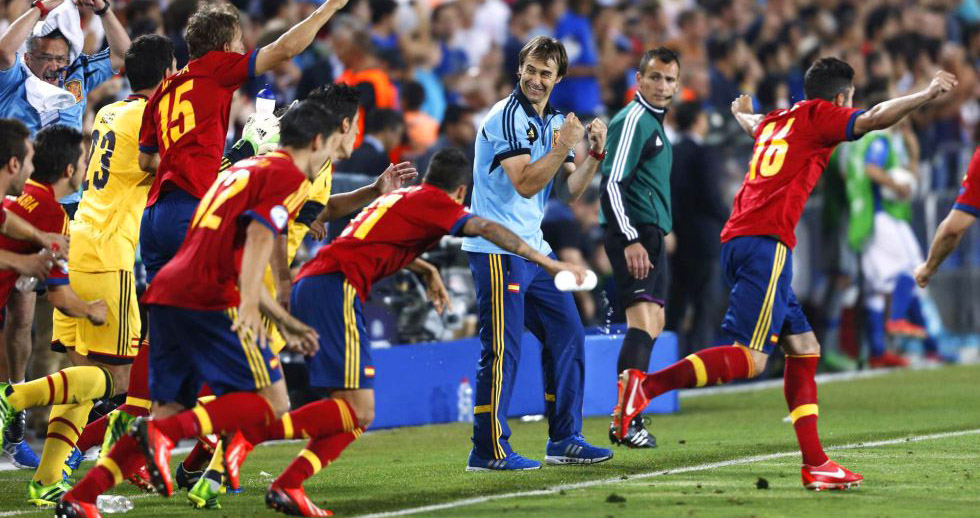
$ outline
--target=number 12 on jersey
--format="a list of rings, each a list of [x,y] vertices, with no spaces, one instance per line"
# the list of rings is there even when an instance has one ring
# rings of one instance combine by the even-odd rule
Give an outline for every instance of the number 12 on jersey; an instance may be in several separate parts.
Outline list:
[[[783,165],[789,145],[786,139],[796,118],[789,118],[783,127],[777,129],[777,122],[770,122],[763,129],[756,141],[754,152],[749,169],[749,180],[754,180],[757,176],[770,177],[778,174]]]

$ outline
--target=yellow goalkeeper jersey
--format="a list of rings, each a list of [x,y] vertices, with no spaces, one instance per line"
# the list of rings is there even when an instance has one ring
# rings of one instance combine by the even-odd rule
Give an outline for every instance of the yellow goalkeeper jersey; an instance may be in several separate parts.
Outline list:
[[[134,265],[142,214],[153,177],[142,171],[138,164],[138,143],[142,116],[147,103],[147,97],[134,94],[125,99],[103,107],[95,117],[89,161],[83,188],[83,195],[74,219],[70,224],[71,245],[69,255],[70,270],[84,272],[102,272],[116,270],[131,271]]]

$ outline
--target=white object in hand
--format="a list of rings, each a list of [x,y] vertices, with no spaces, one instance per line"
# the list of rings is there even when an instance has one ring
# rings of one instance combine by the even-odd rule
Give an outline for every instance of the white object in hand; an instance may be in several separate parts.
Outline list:
[[[587,270],[583,284],[577,284],[574,273],[568,270],[562,270],[555,275],[555,285],[558,290],[563,291],[586,291],[594,289],[597,284],[597,275],[591,270]]]
[[[900,167],[895,167],[888,170],[888,174],[896,184],[907,187],[910,193],[910,197],[914,198],[916,194],[918,186],[918,179],[915,174],[907,169]],[[898,193],[889,188],[881,188],[881,194],[884,199],[891,201],[896,201],[901,200]]]

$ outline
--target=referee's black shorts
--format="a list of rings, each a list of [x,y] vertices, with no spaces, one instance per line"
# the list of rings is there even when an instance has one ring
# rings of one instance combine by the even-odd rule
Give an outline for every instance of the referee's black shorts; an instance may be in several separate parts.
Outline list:
[[[617,300],[622,310],[637,302],[653,302],[664,307],[667,288],[667,261],[663,230],[657,225],[637,225],[639,241],[645,248],[653,266],[645,279],[637,279],[629,273],[624,251],[628,243],[624,235],[606,228],[605,233],[605,250],[613,270],[617,292]]]

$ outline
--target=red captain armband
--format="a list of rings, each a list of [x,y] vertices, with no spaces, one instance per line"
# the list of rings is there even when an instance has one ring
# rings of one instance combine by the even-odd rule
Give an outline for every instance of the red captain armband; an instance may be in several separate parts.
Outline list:
[[[597,161],[602,161],[606,155],[606,151],[604,148],[601,153],[595,152],[596,151],[590,149],[588,155],[589,156],[593,158]]]
[[[32,7],[37,8],[40,12],[40,17],[43,21],[46,17],[50,11],[50,10],[46,8],[43,4],[41,0],[35,0],[31,5]]]

